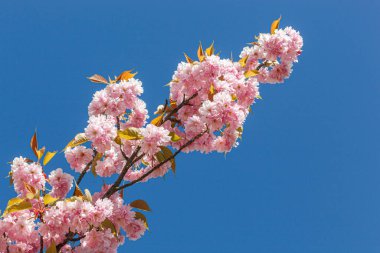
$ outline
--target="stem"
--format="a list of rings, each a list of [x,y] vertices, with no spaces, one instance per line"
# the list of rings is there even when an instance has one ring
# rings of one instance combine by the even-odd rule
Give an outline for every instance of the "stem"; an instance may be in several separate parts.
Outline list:
[[[112,186],[107,191],[102,198],[107,198],[111,196],[115,191],[114,191],[121,183],[129,168],[133,165],[135,161],[134,160],[141,148],[139,145],[135,150],[131,156],[128,160],[119,176]]]
[[[171,156],[167,158],[155,166],[149,171],[143,175],[139,178],[129,183],[123,185],[119,187],[116,187],[114,191],[110,196],[115,192],[120,190],[131,186],[141,181],[151,174],[152,173],[159,168],[164,164],[174,158],[185,148],[190,145],[196,140],[198,139],[209,130],[205,130],[197,135],[182,146]]]
[[[161,125],[166,122],[166,121],[170,119],[171,115],[172,116],[180,110],[183,106],[188,105],[189,105],[190,100],[191,100],[197,96],[198,94],[198,92],[194,93],[193,95],[188,98],[183,100],[180,104],[166,115],[163,120],[161,124],[159,125]],[[185,98],[185,94],[184,97]]]
[[[44,246],[43,245],[43,238],[41,234],[40,237],[40,253],[43,253]]]
[[[85,236],[86,235],[79,236],[76,238],[72,238],[77,234],[73,234],[71,231],[69,234],[68,232],[67,238],[61,243],[56,246],[57,252],[59,252],[61,248],[69,242],[71,241],[72,242],[78,241],[84,238]]]

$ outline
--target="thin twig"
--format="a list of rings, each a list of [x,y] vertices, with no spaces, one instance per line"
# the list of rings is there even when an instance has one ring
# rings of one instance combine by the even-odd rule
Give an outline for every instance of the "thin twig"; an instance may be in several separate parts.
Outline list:
[[[196,140],[198,139],[209,130],[205,130],[197,135],[182,146],[171,156],[167,158],[155,166],[149,171],[137,179],[121,186],[115,188],[115,192],[120,190],[131,186],[141,181],[151,174],[152,173],[159,168],[164,164],[174,158],[185,148],[190,145]],[[113,194],[112,192],[111,196]]]

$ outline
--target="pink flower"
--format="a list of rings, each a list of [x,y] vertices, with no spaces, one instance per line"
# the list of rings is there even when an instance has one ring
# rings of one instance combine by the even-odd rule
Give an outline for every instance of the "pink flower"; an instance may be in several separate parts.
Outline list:
[[[49,178],[49,182],[52,187],[51,195],[56,198],[64,198],[73,186],[73,182],[74,178],[70,174],[64,173],[63,172],[61,168],[58,168],[50,173]]]
[[[166,146],[171,141],[171,137],[169,135],[169,131],[162,127],[158,127],[154,125],[150,124],[149,123],[146,127],[141,130],[141,134],[143,138],[141,142],[141,148],[142,152],[148,154],[146,155],[152,156],[156,154],[160,150],[159,146]]]
[[[68,148],[65,152],[65,157],[71,168],[75,170],[77,172],[82,172],[83,170],[87,165],[93,158],[93,150],[87,148],[83,146],[79,146],[72,148]]]
[[[136,240],[138,239],[145,233],[146,227],[144,223],[141,219],[135,219],[128,224],[126,228],[127,237],[131,240]]]
[[[41,190],[44,189],[46,181],[44,175],[41,165],[37,163],[27,163],[23,157],[20,157],[13,160],[11,168],[15,191],[22,196],[25,197],[28,192],[25,187],[25,183],[33,187],[37,190]]]
[[[89,123],[85,131],[86,137],[90,139],[94,148],[99,152],[103,153],[112,146],[111,144],[116,136],[116,125],[115,127],[116,122],[114,117],[110,116],[100,115],[95,116],[91,116],[88,122]]]

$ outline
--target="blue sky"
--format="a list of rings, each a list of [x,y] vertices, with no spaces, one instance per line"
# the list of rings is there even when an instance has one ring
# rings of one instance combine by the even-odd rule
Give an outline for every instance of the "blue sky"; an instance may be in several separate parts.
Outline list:
[[[94,91],[101,87],[84,79],[95,73],[112,76],[134,67],[144,84],[145,92],[143,96],[151,112],[168,96],[168,88],[162,86],[170,80],[178,62],[183,60],[183,52],[194,55],[199,41],[209,44],[213,41],[224,57],[229,57],[231,52],[237,57],[242,47],[260,32],[267,32],[271,22],[281,14],[283,18],[280,26],[290,25],[301,31],[304,38],[304,52],[291,77],[285,85],[261,86],[262,101],[257,103],[245,126],[244,136],[240,146],[225,157],[221,154],[204,155],[198,154],[183,155],[177,158],[177,174],[145,184],[138,185],[126,193],[127,200],[145,199],[154,211],[148,215],[151,230],[138,242],[127,241],[119,252],[161,252],[190,253],[194,252],[225,253],[233,252],[330,253],[365,253],[380,252],[380,94],[378,60],[380,53],[379,13],[380,1],[355,1],[251,1],[245,0],[221,1],[69,1],[2,1],[0,13],[0,84],[0,117],[2,121],[0,135],[0,152],[2,187],[0,198],[1,210],[5,207],[6,200],[15,194],[5,178],[9,168],[7,162],[20,155],[32,156],[28,143],[34,129],[38,129],[40,143],[46,145],[49,150],[61,150],[72,137],[86,126],[88,104]],[[68,168],[61,155],[50,163],[49,169]],[[88,187],[102,183],[101,179],[90,176],[85,179],[84,186]]]

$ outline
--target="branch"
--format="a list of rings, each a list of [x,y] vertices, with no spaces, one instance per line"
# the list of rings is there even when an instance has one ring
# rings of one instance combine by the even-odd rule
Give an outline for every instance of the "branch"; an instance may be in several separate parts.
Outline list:
[[[189,98],[185,99],[185,94],[184,96],[184,100],[175,108],[166,115],[162,121],[162,124],[159,125],[161,125],[166,122],[166,121],[170,119],[171,115],[172,116],[180,110],[183,106],[188,105],[189,105],[190,100],[191,100],[197,96],[198,94],[198,92],[195,93],[191,96]]]
[[[44,245],[43,242],[43,238],[41,234],[40,237],[40,253],[43,253],[44,246],[42,245]]]
[[[135,161],[134,160],[141,148],[139,145],[132,154],[131,156],[125,165],[122,171],[117,179],[113,184],[103,196],[102,198],[107,198],[111,196],[115,191],[114,191],[121,183],[129,168],[133,165]]]
[[[61,248],[69,242],[71,241],[72,242],[78,241],[84,238],[85,236],[86,235],[79,236],[76,238],[73,237],[77,234],[74,234],[71,232],[67,234],[67,238],[61,243],[56,246],[57,252],[59,252]]]
[[[115,192],[120,190],[131,186],[141,181],[151,174],[152,173],[159,168],[164,164],[174,158],[185,148],[190,145],[195,141],[205,134],[207,131],[208,133],[208,129],[200,133],[194,137],[182,146],[171,156],[167,158],[155,166],[148,172],[137,179],[121,186],[120,187],[116,187]],[[112,192],[111,196],[113,194]]]

